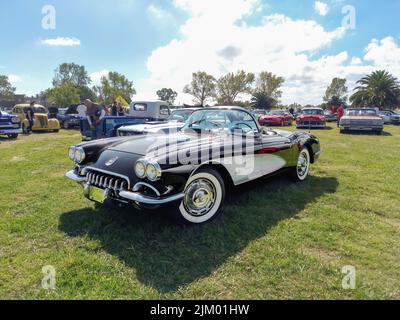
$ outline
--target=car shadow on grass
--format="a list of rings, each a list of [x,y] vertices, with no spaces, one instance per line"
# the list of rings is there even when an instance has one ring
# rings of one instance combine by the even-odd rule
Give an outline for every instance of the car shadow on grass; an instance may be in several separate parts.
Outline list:
[[[250,183],[232,190],[226,200],[226,206],[224,214],[214,221],[202,226],[184,227],[173,224],[162,210],[150,214],[137,212],[133,209],[116,210],[103,208],[95,210],[89,208],[62,214],[59,224],[59,229],[71,237],[87,237],[100,242],[103,249],[110,254],[115,256],[128,266],[135,269],[138,280],[162,293],[172,292],[181,287],[208,276],[231,257],[239,253],[252,241],[266,235],[270,229],[280,221],[294,217],[308,205],[326,194],[335,192],[338,185],[336,178],[328,177],[311,177],[303,184],[293,184],[283,176],[279,176]]]

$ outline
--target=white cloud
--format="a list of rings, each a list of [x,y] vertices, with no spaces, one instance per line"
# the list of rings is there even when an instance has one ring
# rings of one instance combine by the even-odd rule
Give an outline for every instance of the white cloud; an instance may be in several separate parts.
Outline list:
[[[105,69],[97,72],[95,72],[90,74],[90,77],[94,83],[95,84],[99,84],[102,77],[107,76],[110,71]]]
[[[165,11],[159,7],[155,5],[152,4],[147,7],[147,13],[152,17],[156,19],[163,19],[168,16],[169,16],[169,13]]]
[[[370,62],[377,67],[386,69],[394,73],[398,76],[400,76],[400,48],[393,37],[387,37],[380,40],[374,39],[372,40],[365,50],[364,60]]]
[[[316,1],[315,4],[314,8],[317,13],[322,16],[326,16],[329,11],[329,8],[328,4],[320,1]]]
[[[79,46],[81,45],[81,41],[79,39],[75,38],[62,37],[58,37],[58,38],[45,39],[41,41],[42,46],[43,45],[52,46],[66,46],[70,47]]]
[[[242,19],[255,13],[259,4],[257,0],[220,0],[216,2],[211,0],[196,1],[192,0],[175,0],[174,4],[190,16],[180,28],[181,36],[154,50],[147,60],[147,67],[151,77],[137,83],[138,94],[152,95],[161,87],[171,87],[179,93],[178,102],[191,103],[191,97],[182,93],[183,87],[191,81],[192,73],[201,70],[218,77],[228,72],[234,72],[240,69],[256,73],[266,70],[282,76],[286,79],[283,89],[282,102],[286,104],[296,102],[303,104],[319,104],[332,77],[346,77],[349,81],[349,89],[354,88],[356,81],[366,74],[378,68],[386,66],[394,73],[400,68],[400,49],[393,38],[385,38],[380,41],[374,40],[366,47],[365,57],[352,57],[345,51],[315,58],[320,49],[331,46],[337,40],[345,36],[346,32],[343,28],[328,30],[313,20],[295,20],[283,15],[271,15],[266,17],[257,25],[248,26]],[[221,15],[224,6],[231,8],[226,15]]]
[[[14,84],[22,81],[22,77],[14,74],[10,74],[9,76],[8,74],[8,78],[10,82],[10,83]]]

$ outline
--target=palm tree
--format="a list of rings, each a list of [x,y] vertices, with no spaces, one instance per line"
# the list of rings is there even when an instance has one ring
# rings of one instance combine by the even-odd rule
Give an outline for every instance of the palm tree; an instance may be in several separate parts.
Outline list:
[[[388,72],[383,70],[373,72],[373,73],[364,77],[357,82],[359,86],[355,88],[356,92],[351,96],[350,100],[354,106],[358,106],[367,107],[365,106],[393,109],[398,106],[400,99],[400,88],[398,80]]]
[[[276,100],[273,98],[262,92],[254,92],[251,101],[251,106],[254,108],[258,109],[269,110],[276,104]]]

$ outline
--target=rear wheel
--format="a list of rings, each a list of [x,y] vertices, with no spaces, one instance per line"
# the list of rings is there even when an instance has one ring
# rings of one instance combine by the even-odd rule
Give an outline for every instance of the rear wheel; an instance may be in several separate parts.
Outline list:
[[[8,138],[12,139],[16,139],[18,136],[18,134],[8,134]]]
[[[225,186],[221,175],[214,168],[204,168],[195,173],[188,181],[185,190],[183,199],[178,210],[173,210],[174,219],[180,223],[189,224],[202,224],[211,220],[222,212],[225,196]]]
[[[299,182],[306,180],[309,174],[311,162],[310,152],[309,152],[308,148],[305,147],[300,151],[296,167],[292,168],[291,173],[291,177],[294,181]]]

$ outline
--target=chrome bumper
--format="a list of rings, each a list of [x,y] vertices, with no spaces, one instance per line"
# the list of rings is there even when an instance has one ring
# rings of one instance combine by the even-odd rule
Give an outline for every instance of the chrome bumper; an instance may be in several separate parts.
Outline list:
[[[184,195],[183,193],[178,194],[170,196],[170,197],[163,198],[157,197],[158,198],[149,197],[139,194],[141,193],[125,191],[121,191],[119,194],[120,197],[128,200],[144,204],[151,205],[159,205],[166,204],[181,200],[183,199]]]
[[[22,134],[23,132],[21,128],[17,129],[9,129],[1,128],[0,126],[0,134],[5,134],[3,135],[10,134]]]
[[[68,172],[64,175],[68,178],[76,182],[81,184],[85,182],[86,181],[86,177],[83,177],[78,175],[72,170]]]
[[[166,204],[182,200],[185,194],[181,193],[164,198],[160,197],[151,197],[145,196],[137,192],[123,191],[119,191],[119,197],[123,199],[136,202],[140,204],[153,205],[159,205]],[[86,182],[86,177],[79,176],[72,170],[65,174],[66,177],[82,185]]]

